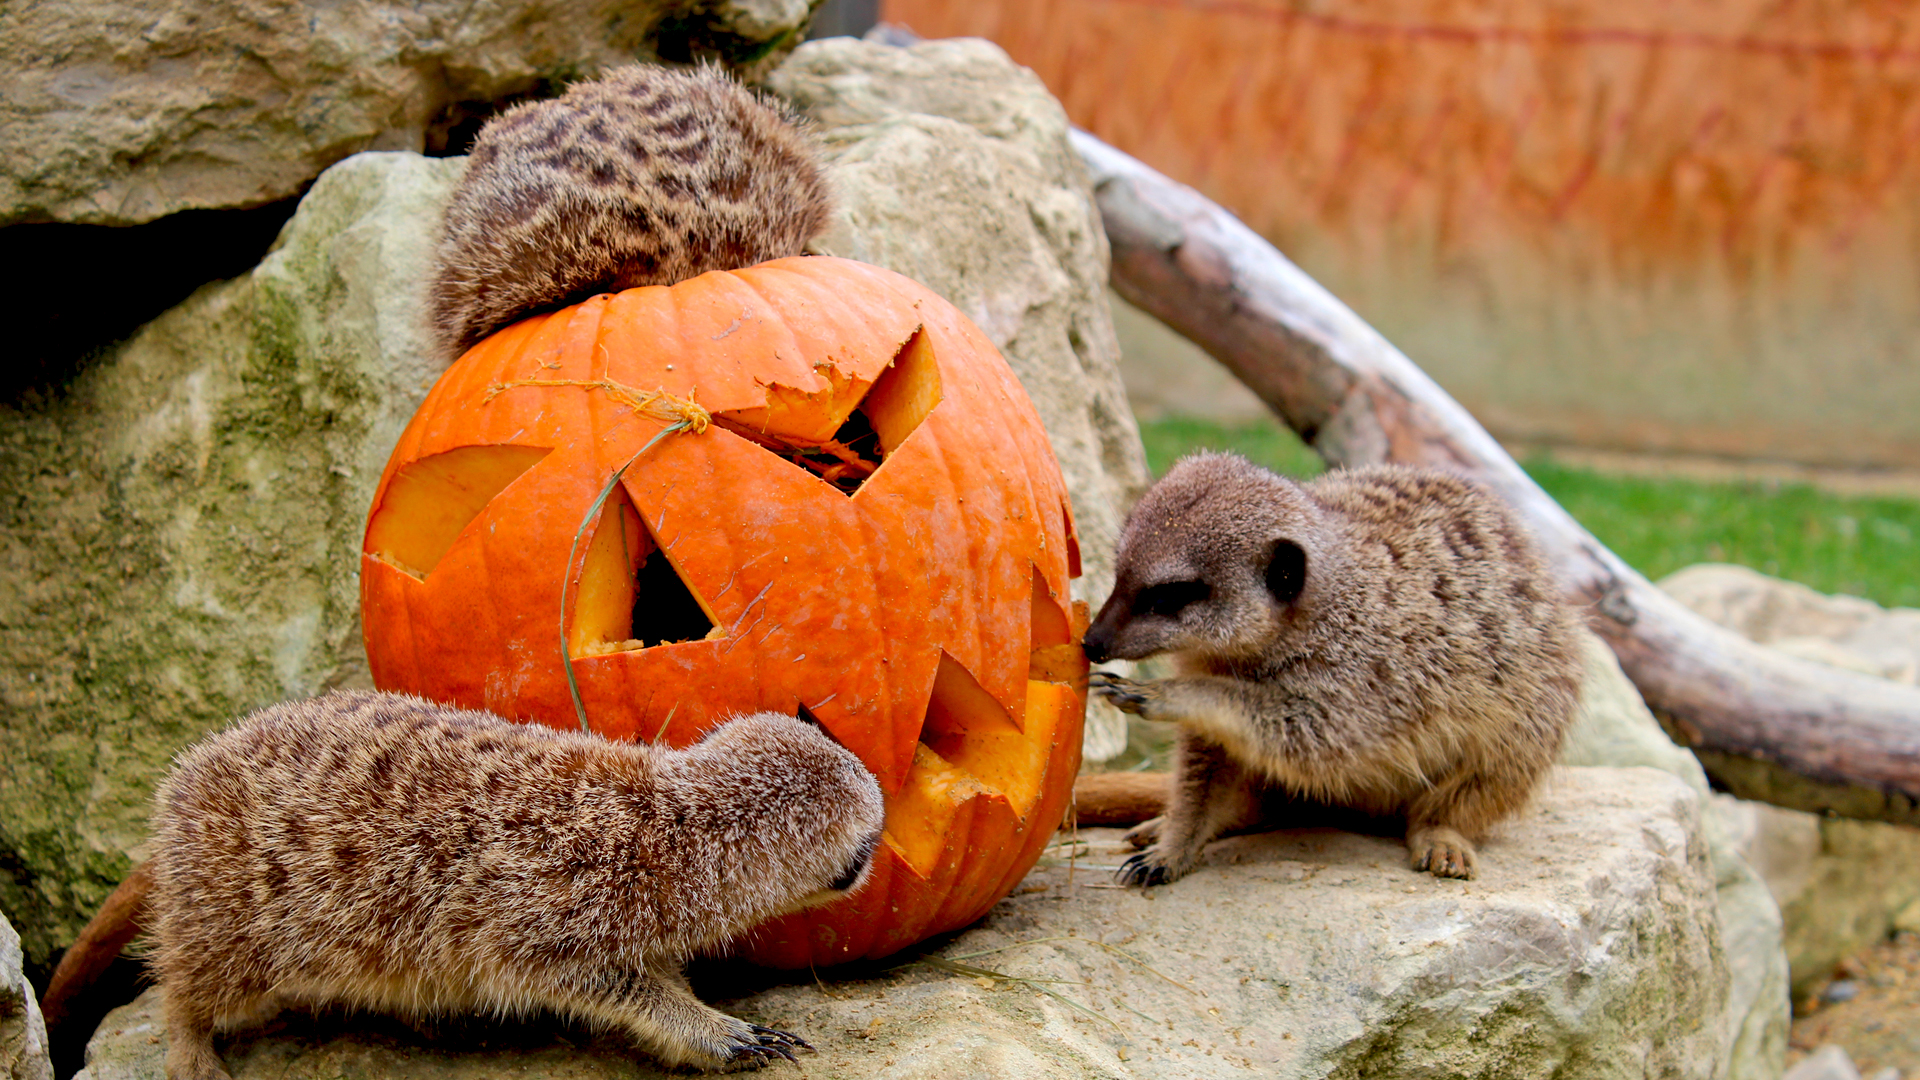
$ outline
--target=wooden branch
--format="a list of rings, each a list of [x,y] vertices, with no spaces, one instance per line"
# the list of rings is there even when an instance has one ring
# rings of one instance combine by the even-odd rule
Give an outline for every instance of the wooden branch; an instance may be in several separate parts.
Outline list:
[[[1799,660],[1763,647],[1703,619],[1662,592],[1599,543],[1529,478],[1467,412],[1380,334],[1224,209],[1082,131],[1073,139],[1091,174],[1112,250],[1112,283],[1120,294],[1200,345],[1246,384],[1331,465],[1389,461],[1452,468],[1489,485],[1519,510],[1548,554],[1570,599],[1587,607],[1589,621],[1676,740],[1693,748],[1715,781],[1740,796],[1844,816],[1920,824],[1920,689]]]
[[[1086,826],[1134,825],[1163,813],[1169,796],[1170,778],[1167,772],[1111,772],[1107,773],[1081,773],[1075,783],[1071,823]]]

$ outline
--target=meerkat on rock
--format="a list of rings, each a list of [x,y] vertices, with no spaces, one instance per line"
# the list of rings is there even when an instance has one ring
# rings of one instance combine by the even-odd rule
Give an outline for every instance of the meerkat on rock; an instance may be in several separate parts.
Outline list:
[[[1174,880],[1190,870],[1212,838],[1270,820],[1289,803],[1337,807],[1404,821],[1412,866],[1445,877],[1474,877],[1477,840],[1490,825],[1521,810],[1554,759],[1577,704],[1580,667],[1573,618],[1529,536],[1497,496],[1450,474],[1395,465],[1337,471],[1300,485],[1232,455],[1206,453],[1185,458],[1144,496],[1123,527],[1114,589],[1084,640],[1091,661],[1172,654],[1179,675],[1141,683],[1095,672],[1094,687],[1126,712],[1181,725],[1167,813],[1128,834],[1144,850],[1122,864],[1121,880],[1146,886]]]
[[[341,1005],[419,1017],[464,1013],[510,1015],[545,1010],[624,1031],[665,1063],[710,1067],[788,1057],[802,1039],[727,1016],[699,1002],[680,973],[685,959],[773,917],[844,896],[865,883],[885,815],[879,785],[858,759],[810,722],[770,712],[735,718],[684,751],[621,743],[389,694],[340,693],[263,709],[183,753],[156,796],[151,911],[156,947],[151,963],[165,1003],[168,1080],[217,1080],[228,1076],[211,1036],[262,1018],[283,1005]]]

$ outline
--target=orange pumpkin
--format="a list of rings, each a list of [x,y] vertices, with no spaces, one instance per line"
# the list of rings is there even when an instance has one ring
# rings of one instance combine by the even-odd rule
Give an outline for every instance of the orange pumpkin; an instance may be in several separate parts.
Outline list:
[[[599,734],[685,746],[730,714],[804,707],[875,772],[889,800],[885,842],[870,886],[846,901],[765,925],[739,944],[749,958],[786,968],[880,956],[980,917],[1029,870],[1062,816],[1079,760],[1086,666],[1077,644],[1085,615],[1068,597],[1078,559],[1067,495],[1043,428],[1015,377],[979,329],[931,291],[884,269],[841,259],[799,257],[606,296],[513,325],[475,347],[441,377],[402,436],[375,494],[361,565],[363,627],[376,685],[567,728],[581,711]],[[562,649],[562,622],[580,707],[575,708]],[[669,425],[675,401],[694,426]]]

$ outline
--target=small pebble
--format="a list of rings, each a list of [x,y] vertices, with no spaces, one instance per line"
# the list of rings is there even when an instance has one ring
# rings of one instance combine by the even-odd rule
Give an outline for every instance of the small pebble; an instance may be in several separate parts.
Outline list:
[[[1829,984],[1821,993],[1822,1000],[1830,1004],[1842,1003],[1853,999],[1860,993],[1860,984],[1852,979],[1841,979]]]

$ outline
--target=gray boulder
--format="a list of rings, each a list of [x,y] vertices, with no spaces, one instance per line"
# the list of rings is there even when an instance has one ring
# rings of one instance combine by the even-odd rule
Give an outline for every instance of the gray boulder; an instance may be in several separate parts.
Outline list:
[[[1582,631],[1582,649],[1586,662],[1580,711],[1561,755],[1567,765],[1653,767],[1676,777],[1695,793],[1703,808],[1703,832],[1714,873],[1719,922],[1727,959],[1728,1007],[1723,1035],[1727,1049],[1727,1074],[1737,1080],[1774,1080],[1784,1068],[1790,1013],[1788,988],[1789,966],[1783,946],[1782,915],[1762,876],[1748,863],[1742,819],[1726,800],[1711,794],[1704,771],[1691,753],[1671,742],[1607,646],[1593,635]]]
[[[34,990],[23,973],[23,956],[18,935],[4,918],[0,918],[0,1080],[52,1080],[47,1032]]]
[[[820,1048],[804,1065],[810,1075],[856,1078],[1044,1077],[1533,1078],[1725,1077],[1729,1002],[1711,870],[1691,788],[1655,769],[1560,769],[1536,807],[1488,842],[1481,880],[1448,882],[1406,870],[1400,840],[1313,828],[1222,840],[1189,878],[1149,891],[1113,887],[1110,870],[1121,858],[1116,830],[1091,830],[1063,845],[981,923],[927,956],[875,978],[775,986],[715,1004],[754,1021],[798,1031]],[[224,1050],[237,1078],[564,1076],[584,1078],[662,1076],[613,1039],[555,1038],[537,1026],[427,1041],[366,1018],[306,1020],[237,1036]],[[111,1015],[89,1046],[87,1080],[158,1078],[164,1043],[151,995]]]
[[[0,413],[0,489],[8,492],[0,588],[0,755],[13,766],[0,773],[0,903],[20,928],[30,964],[44,965],[76,932],[125,872],[145,834],[148,793],[176,750],[252,707],[365,679],[358,627],[357,553],[367,507],[387,454],[434,374],[417,300],[439,208],[462,162],[376,153],[349,159],[320,178],[263,263],[247,277],[206,286],[84,371],[63,397],[44,407]]]
[[[131,225],[187,209],[254,206],[295,195],[329,165],[362,150],[422,150],[445,139],[449,126],[509,95],[551,90],[571,80],[634,59],[718,57],[751,76],[765,71],[799,40],[813,0],[568,0],[536,6],[514,0],[426,0],[420,3],[260,4],[236,0],[65,0],[8,5],[0,15],[0,69],[8,72],[0,129],[0,225],[32,220]]]
[[[175,750],[242,713],[273,701],[366,682],[358,622],[357,555],[372,490],[400,431],[436,375],[421,317],[421,289],[441,207],[463,162],[381,152],[351,157],[320,177],[266,259],[249,276],[207,286],[92,364],[60,399],[44,406],[0,412],[0,490],[8,493],[0,539],[0,754],[15,767],[0,771],[0,905],[19,925],[30,965],[45,966],[125,874],[144,837],[148,795]],[[1089,571],[1110,567],[1117,501],[1144,479],[1141,451],[1119,388],[1102,294],[1105,246],[1057,107],[1039,84],[988,46],[844,50],[827,41],[802,49],[793,78],[834,150],[833,180],[846,194],[830,244],[926,279],[987,324],[1039,401],[1068,475]],[[818,105],[873,85],[911,105],[968,110],[969,122],[897,110],[878,122]],[[923,175],[886,181],[909,161]],[[925,132],[950,140],[936,156]],[[861,210],[885,198],[888,214]],[[938,87],[915,96],[916,79]]]

